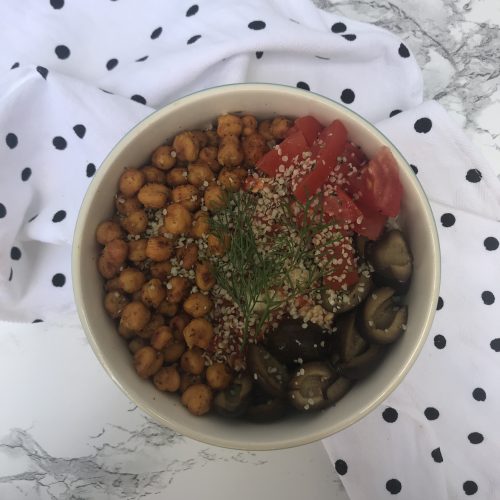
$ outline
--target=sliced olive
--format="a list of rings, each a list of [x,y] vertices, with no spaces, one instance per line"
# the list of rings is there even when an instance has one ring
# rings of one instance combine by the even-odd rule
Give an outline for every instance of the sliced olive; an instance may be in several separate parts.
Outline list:
[[[353,384],[353,381],[344,377],[340,377],[327,388],[326,395],[328,399],[331,403],[335,403],[339,401],[349,391]]]
[[[266,350],[261,345],[251,344],[248,349],[247,356],[248,367],[251,375],[256,383],[268,394],[277,398],[286,396],[286,389],[288,385],[289,377],[286,367],[275,358]]]
[[[219,414],[225,417],[237,417],[243,414],[246,410],[249,404],[252,387],[252,383],[249,375],[236,377],[228,388],[218,393],[214,399],[214,408]]]
[[[406,305],[397,305],[393,298],[395,291],[388,287],[377,289],[369,296],[364,305],[361,313],[358,317],[358,324],[363,335],[370,341],[379,344],[386,344],[394,342],[405,330],[408,316],[408,309]]]
[[[246,417],[254,422],[265,423],[275,421],[283,418],[287,411],[287,403],[282,399],[274,398],[276,399],[271,399],[262,403],[251,405],[246,412]]]
[[[337,322],[337,348],[341,361],[346,362],[357,356],[367,349],[368,345],[367,341],[359,334],[356,324],[356,316],[353,312],[348,315],[340,318]]]
[[[331,335],[313,323],[308,323],[307,328],[303,328],[303,320],[285,319],[280,322],[278,327],[269,334],[267,344],[270,353],[283,363],[290,364],[301,360],[305,362],[313,361],[327,358],[330,345]]]
[[[338,373],[342,376],[350,379],[357,380],[365,377],[371,373],[376,368],[383,356],[385,351],[385,346],[376,344],[372,344],[365,352],[353,358],[349,361],[338,366]]]
[[[324,288],[322,292],[322,306],[329,311],[340,314],[351,310],[360,304],[366,298],[373,287],[373,283],[368,273],[361,273],[359,281],[350,287],[345,292],[341,291],[334,293],[330,290]]]
[[[402,232],[395,229],[384,233],[380,239],[370,244],[367,248],[367,257],[375,271],[375,277],[378,284],[384,286],[389,286],[401,293],[407,290],[411,278],[413,265],[411,252]]]
[[[328,388],[332,383],[336,376],[332,369],[326,363],[318,362],[312,362],[302,366],[295,374],[291,380],[289,386],[289,400],[294,407],[302,411],[317,410],[325,408],[331,404],[327,397],[326,392]]]

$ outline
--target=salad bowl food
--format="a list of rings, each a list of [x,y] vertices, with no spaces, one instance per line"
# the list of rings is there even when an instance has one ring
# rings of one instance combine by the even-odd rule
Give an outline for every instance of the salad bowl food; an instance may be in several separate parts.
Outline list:
[[[73,283],[78,313],[93,350],[110,376],[132,401],[158,422],[194,439],[219,446],[253,450],[277,449],[309,443],[340,431],[372,411],[398,386],[415,361],[429,333],[438,297],[440,268],[439,246],[434,222],[425,194],[410,167],[395,147],[376,128],[345,107],[316,94],[278,85],[240,84],[210,89],[182,98],[144,119],[114,147],[91,183],[78,218],[73,247]]]

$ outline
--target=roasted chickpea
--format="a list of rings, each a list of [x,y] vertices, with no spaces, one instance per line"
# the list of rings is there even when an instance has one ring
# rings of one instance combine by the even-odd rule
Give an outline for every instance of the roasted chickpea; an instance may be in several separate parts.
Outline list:
[[[195,375],[188,373],[181,373],[181,378],[179,390],[182,394],[186,389],[192,385],[203,382],[200,375]]]
[[[207,187],[204,193],[204,203],[207,208],[212,212],[216,212],[225,206],[226,202],[226,196],[222,187],[214,183]],[[208,219],[207,221],[207,227],[208,225]]]
[[[207,242],[208,248],[212,255],[219,256],[223,256],[228,248],[230,244],[230,240],[229,235],[225,235],[223,239],[221,239],[213,234],[209,234],[207,238]]]
[[[139,337],[134,337],[128,344],[129,351],[133,354],[134,354],[143,347],[145,346],[145,340]]]
[[[208,165],[209,164],[199,161],[198,162],[190,163],[188,167],[188,182],[194,186],[199,188],[203,186],[205,187],[214,180],[214,174]]]
[[[192,242],[188,244],[178,248],[176,252],[176,256],[184,270],[188,270],[193,268],[197,261],[198,255],[198,246]]]
[[[131,297],[132,301],[142,302],[142,290],[137,290],[139,291],[134,292]]]
[[[200,290],[204,291],[208,291],[215,285],[216,281],[212,271],[212,267],[208,261],[206,261],[197,263],[195,270],[195,281],[196,285]]]
[[[156,262],[150,265],[150,271],[152,278],[157,278],[162,281],[166,281],[170,275],[172,267],[171,261],[166,261],[162,262]]]
[[[224,136],[221,140],[218,152],[218,163],[224,167],[234,167],[239,165],[242,163],[244,158],[242,149],[239,138],[236,136]]]
[[[102,253],[103,257],[109,261],[114,263],[120,266],[124,263],[127,258],[128,254],[128,247],[127,243],[123,240],[115,239],[106,244],[104,248]]]
[[[176,167],[168,172],[166,178],[167,184],[173,187],[183,185],[188,183],[187,177],[188,173],[186,168]]]
[[[124,237],[124,233],[122,229],[118,223],[114,221],[109,220],[103,222],[98,225],[96,232],[96,239],[99,244],[105,245],[116,239],[121,239]]]
[[[116,262],[111,261],[102,254],[98,259],[97,265],[99,273],[106,279],[111,279],[115,277],[120,271],[121,264],[117,264]]]
[[[192,348],[194,346],[199,347],[203,349],[207,349],[213,336],[213,328],[210,322],[203,318],[195,318],[184,328],[183,335],[188,348]]]
[[[212,391],[206,384],[194,384],[187,388],[181,396],[181,401],[184,406],[186,406],[189,412],[197,416],[205,414],[210,410],[213,396]]]
[[[137,195],[139,201],[147,208],[160,209],[164,207],[169,197],[169,189],[164,184],[154,183],[150,183],[144,185],[140,190]]]
[[[105,291],[108,292],[117,291],[121,291],[121,289],[118,277],[114,277],[106,281],[105,286]]]
[[[144,284],[141,291],[141,299],[143,303],[149,307],[158,308],[161,302],[165,299],[166,295],[166,290],[159,279],[153,278]]]
[[[120,322],[124,327],[135,332],[141,331],[148,323],[151,317],[151,314],[147,307],[141,302],[137,302],[133,301],[126,305],[123,309],[121,317]]]
[[[214,130],[206,130],[205,132],[207,139],[207,145],[210,146],[218,146],[219,138],[216,131]]]
[[[259,123],[258,130],[258,132],[264,137],[266,141],[270,141],[274,140],[274,137],[271,132],[271,120],[264,120]]]
[[[217,124],[217,134],[220,138],[227,136],[239,136],[242,131],[242,121],[240,117],[235,115],[230,114],[226,114],[218,117]]]
[[[145,166],[141,169],[145,176],[145,183],[152,183],[165,184],[166,180],[166,176],[165,172],[154,166],[147,165],[149,166]]]
[[[156,312],[148,323],[141,331],[137,332],[138,336],[145,339],[151,339],[154,334],[158,328],[162,327],[166,323],[162,315]]]
[[[198,318],[209,314],[213,307],[213,302],[208,296],[198,292],[193,293],[184,301],[183,308],[186,313],[190,315],[194,318]]]
[[[138,235],[145,232],[148,223],[148,219],[145,211],[141,209],[131,213],[123,218],[121,222],[122,227],[131,235]]]
[[[167,213],[164,219],[164,224],[163,228],[164,232],[178,235],[190,231],[192,227],[192,215],[185,207],[178,203],[172,203],[167,208]]]
[[[119,214],[127,216],[134,212],[143,209],[142,205],[139,201],[136,196],[130,198],[126,198],[122,196],[117,196],[115,202],[115,206]]]
[[[124,308],[129,302],[128,298],[123,294],[118,291],[113,291],[107,293],[104,300],[104,306],[107,313],[113,318],[118,318],[121,314]]]
[[[230,370],[228,366],[222,363],[215,363],[208,367],[206,371],[206,379],[208,384],[212,389],[219,390],[223,390],[228,387],[232,380],[232,375]]]
[[[177,154],[177,158],[182,161],[186,161],[191,162],[195,161],[198,157],[200,146],[199,139],[194,133],[189,131],[185,131],[175,136],[173,143],[173,147]]]
[[[130,329],[125,326],[120,321],[118,328],[118,332],[121,337],[128,340],[132,338],[136,335],[136,334],[137,333]]]
[[[217,160],[218,151],[217,147],[213,146],[207,146],[200,150],[199,157],[199,161],[206,163],[213,172],[218,172],[221,168]]]
[[[270,130],[271,133],[275,139],[285,139],[286,135],[292,124],[291,120],[284,117],[277,117],[272,120]]]
[[[239,191],[241,187],[241,182],[238,174],[228,168],[224,167],[219,173],[217,179],[218,183],[225,189],[228,191],[235,192]]]
[[[136,263],[144,261],[147,257],[146,253],[147,239],[141,239],[137,240],[130,240],[128,243],[128,259],[133,262]]]
[[[183,330],[189,323],[191,321],[191,317],[184,313],[182,313],[175,316],[170,320],[169,325],[173,333],[175,339],[184,342]]]
[[[134,353],[134,366],[137,373],[140,377],[145,379],[150,377],[156,373],[161,367],[164,361],[163,354],[149,346],[145,346]]]
[[[167,301],[173,303],[180,303],[184,299],[188,292],[190,285],[188,278],[178,276],[174,276],[168,281],[167,286]]]
[[[172,240],[168,239],[163,236],[156,236],[148,239],[146,247],[146,256],[152,260],[156,262],[160,262],[165,261],[170,258],[173,252],[173,245]]]
[[[185,351],[180,360],[180,365],[183,371],[189,373],[196,375],[200,375],[203,371],[205,367],[205,362],[201,350],[195,347],[195,348]]]
[[[179,389],[180,385],[180,375],[177,369],[173,366],[169,366],[160,368],[155,374],[153,378],[153,383],[158,390],[165,392],[175,392]]]
[[[165,363],[174,363],[178,361],[186,350],[186,346],[184,342],[178,340],[174,340],[168,345],[164,348],[162,352],[164,356]]]
[[[199,211],[194,214],[191,231],[191,234],[193,237],[200,238],[204,236],[208,233],[209,229],[209,217],[207,213],[203,211]]]
[[[257,128],[257,119],[252,115],[245,115],[241,118],[242,124],[242,135],[244,136],[248,136],[256,132]]]
[[[173,342],[174,338],[172,331],[168,326],[163,325],[156,329],[151,338],[150,342],[152,347],[153,347],[157,350],[162,350],[166,347],[172,342]]]
[[[119,182],[119,190],[125,197],[129,198],[135,195],[141,188],[145,182],[145,177],[144,173],[140,170],[135,168],[129,168],[124,171],[120,177]]]
[[[177,154],[171,146],[166,145],[162,145],[156,149],[153,153],[151,160],[154,166],[162,170],[169,170],[174,167],[176,162],[176,158]]]
[[[201,197],[199,191],[194,185],[188,184],[175,187],[172,192],[172,202],[181,204],[185,208],[190,211],[195,211],[199,209],[201,205]]]
[[[199,143],[200,149],[204,147],[208,144],[208,136],[206,132],[207,131],[199,130],[195,130],[191,131],[191,133],[198,142]]]
[[[242,147],[244,155],[245,164],[252,167],[256,165],[259,160],[265,155],[268,150],[267,142],[264,136],[259,133],[254,133],[243,138],[242,143]]]
[[[120,288],[127,293],[131,294],[136,292],[140,290],[144,284],[146,280],[144,273],[138,269],[131,267],[123,269],[120,273],[119,278]]]
[[[159,306],[158,308],[158,312],[169,317],[171,317],[175,316],[178,310],[178,304],[170,303],[168,301],[164,300]]]

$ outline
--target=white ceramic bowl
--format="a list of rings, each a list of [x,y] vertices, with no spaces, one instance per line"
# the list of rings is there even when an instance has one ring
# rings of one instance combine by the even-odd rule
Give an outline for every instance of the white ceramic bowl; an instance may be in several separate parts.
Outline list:
[[[114,148],[102,164],[90,185],[80,211],[74,236],[72,262],[74,293],[80,319],[93,350],[109,375],[125,394],[157,422],[191,438],[214,445],[247,450],[267,450],[297,446],[325,438],[355,423],[382,403],[403,379],[415,361],[426,339],[433,319],[438,296],[440,276],[440,253],[435,223],[425,194],[408,164],[393,144],[371,124],[344,106],[316,94],[285,86],[265,84],[236,84],[202,91],[180,99],[152,114],[130,131]],[[103,307],[103,282],[97,271],[96,260],[99,251],[95,239],[96,225],[113,214],[113,196],[116,192],[118,179],[124,167],[143,165],[155,148],[180,131],[204,126],[223,112],[249,112],[259,117],[282,115],[294,117],[311,114],[325,125],[337,117],[345,124],[352,140],[370,157],[384,144],[391,149],[398,163],[404,192],[400,220],[414,256],[414,274],[407,298],[409,305],[409,319],[406,333],[392,347],[383,362],[371,376],[357,384],[336,406],[315,414],[299,415],[271,424],[255,424],[243,421],[223,419],[215,415],[191,416],[182,405],[178,396],[159,393],[149,381],[141,380],[134,371],[131,355]]]

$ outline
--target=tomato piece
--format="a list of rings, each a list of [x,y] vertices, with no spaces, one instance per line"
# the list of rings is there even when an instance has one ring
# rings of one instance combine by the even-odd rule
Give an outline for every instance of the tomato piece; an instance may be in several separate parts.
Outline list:
[[[309,146],[312,146],[320,133],[323,129],[323,127],[319,121],[315,117],[309,116],[300,117],[295,120],[294,124],[294,128],[302,132]]]
[[[375,240],[379,238],[382,233],[387,221],[387,216],[366,208],[361,207],[358,205],[362,213],[362,217],[359,223],[357,221],[353,227],[354,231],[360,235],[365,236],[371,240]]]
[[[333,195],[329,196],[326,196],[323,202],[323,210],[325,215],[332,218],[337,221],[337,223],[341,225],[355,223],[363,214],[348,194],[344,192],[341,188],[335,186],[335,191]]]
[[[367,163],[368,159],[362,150],[357,146],[353,142],[347,142],[342,156],[346,158],[347,163],[358,169]]]
[[[302,153],[308,151],[309,147],[303,133],[301,131],[297,131],[284,139],[281,143],[277,145],[263,156],[257,163],[257,168],[259,169],[271,177],[276,176],[280,165],[284,165],[285,168],[289,167],[297,156],[301,157]]]
[[[303,178],[298,184],[294,192],[295,197],[302,203],[306,202],[307,198],[313,196],[317,191],[327,180],[332,170],[337,164],[337,158],[341,156],[347,140],[347,131],[344,126],[339,120],[335,120],[321,132],[311,149],[312,153],[312,157],[316,162],[314,169]]]

